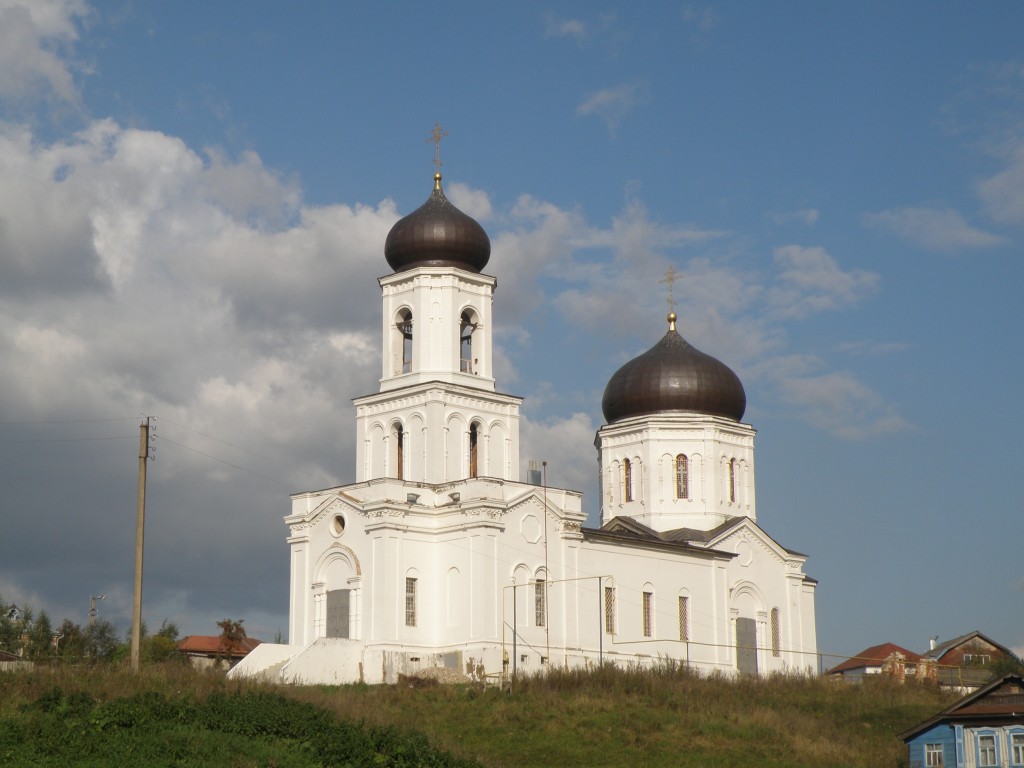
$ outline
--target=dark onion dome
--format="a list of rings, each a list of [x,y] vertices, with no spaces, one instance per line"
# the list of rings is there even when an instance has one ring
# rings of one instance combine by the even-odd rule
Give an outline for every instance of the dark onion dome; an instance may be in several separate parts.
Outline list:
[[[385,244],[385,258],[395,273],[421,266],[440,267],[454,267],[478,273],[486,266],[490,255],[490,241],[482,226],[447,200],[441,186],[441,174],[436,172],[434,189],[426,202],[416,210],[398,221],[389,232]]]
[[[682,411],[719,416],[740,422],[745,411],[746,399],[743,387],[737,375],[723,363],[691,346],[675,329],[675,312],[668,315],[669,330],[654,347],[622,366],[609,380],[602,401],[602,410],[608,424],[627,418],[670,411]]]

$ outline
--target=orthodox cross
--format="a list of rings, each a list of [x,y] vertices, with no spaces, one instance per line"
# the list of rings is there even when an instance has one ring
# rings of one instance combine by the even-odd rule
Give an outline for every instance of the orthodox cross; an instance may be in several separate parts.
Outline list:
[[[675,270],[674,265],[670,265],[664,277],[657,282],[660,284],[667,284],[668,288],[668,304],[670,313],[674,311],[674,284],[677,280],[681,279],[682,273]]]
[[[448,136],[448,132],[443,130],[439,123],[435,123],[435,125],[430,136],[425,140],[428,142],[433,142],[435,145],[435,159],[434,161],[436,172],[440,174],[440,168],[442,164],[439,157],[439,146],[442,138]]]

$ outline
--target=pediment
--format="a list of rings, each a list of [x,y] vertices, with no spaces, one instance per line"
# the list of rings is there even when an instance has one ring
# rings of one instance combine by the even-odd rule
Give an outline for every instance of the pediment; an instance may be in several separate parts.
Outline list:
[[[798,567],[803,561],[803,556],[790,551],[783,547],[764,531],[751,518],[741,517],[730,521],[711,533],[707,541],[707,547],[728,551],[757,548],[768,554],[780,563],[788,563]]]

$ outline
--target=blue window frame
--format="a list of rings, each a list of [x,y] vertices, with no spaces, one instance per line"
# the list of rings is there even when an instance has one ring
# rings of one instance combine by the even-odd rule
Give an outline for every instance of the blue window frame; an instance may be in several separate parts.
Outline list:
[[[944,747],[942,743],[925,743],[923,747],[924,751],[923,755],[924,759],[922,765],[926,768],[943,768],[945,764],[944,761]]]
[[[975,741],[976,765],[980,768],[997,768],[999,765],[999,745],[996,732],[992,730],[975,731]]]
[[[1014,729],[1009,731],[1008,736],[1010,755],[1010,765],[1015,766],[1024,766],[1024,729]]]

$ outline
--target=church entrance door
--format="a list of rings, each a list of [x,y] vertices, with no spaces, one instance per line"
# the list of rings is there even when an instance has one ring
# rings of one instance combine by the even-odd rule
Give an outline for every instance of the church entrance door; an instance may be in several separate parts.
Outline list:
[[[343,589],[326,591],[326,638],[350,638],[350,596],[351,590]]]
[[[757,655],[756,620],[751,618],[736,618],[736,637],[737,667],[740,674],[756,676],[758,674]]]

